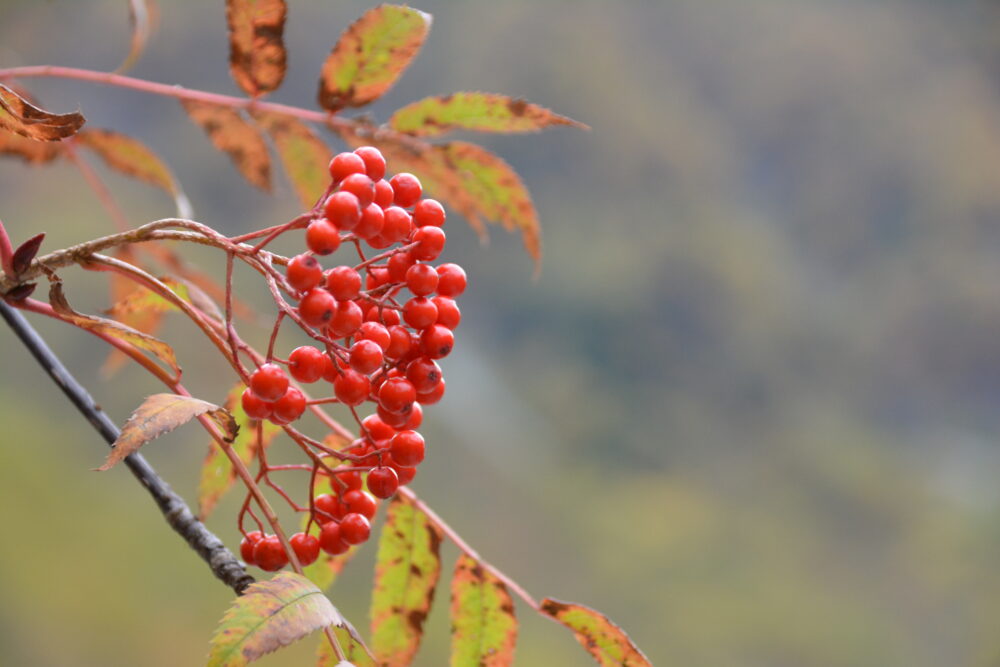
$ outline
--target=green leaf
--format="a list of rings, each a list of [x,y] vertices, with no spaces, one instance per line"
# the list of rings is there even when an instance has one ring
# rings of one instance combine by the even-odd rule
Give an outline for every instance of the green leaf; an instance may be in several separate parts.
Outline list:
[[[512,663],[518,628],[513,602],[505,584],[481,564],[463,553],[458,560],[452,581],[451,602],[452,642],[451,663],[453,667],[476,665],[501,667]]]
[[[249,418],[242,407],[241,397],[245,386],[240,382],[228,392],[224,406],[234,419],[238,429],[237,434],[231,446],[244,464],[249,464],[257,455],[260,448],[266,449],[277,434],[281,431],[280,427],[266,420],[258,422]],[[202,465],[198,492],[199,514],[202,520],[206,519],[223,495],[231,488],[237,478],[237,474],[229,458],[213,440],[208,444],[208,452]],[[262,436],[259,448],[257,440],[257,427],[260,423]]]
[[[395,130],[417,136],[436,136],[452,130],[461,129],[487,132],[510,133],[536,132],[550,126],[565,125],[589,130],[586,125],[524,100],[501,95],[478,92],[460,92],[445,96],[425,98],[397,110],[389,120],[389,125]]]
[[[269,581],[252,584],[241,597],[237,598],[226,612],[211,642],[208,667],[240,667],[301,638],[318,629],[332,625],[344,626],[347,622],[320,590],[306,578],[291,572],[278,573]]]
[[[120,319],[125,316],[137,313],[161,313],[179,310],[177,306],[160,295],[150,290],[140,286],[119,300],[110,308],[104,312],[110,316]],[[169,287],[177,296],[186,301],[191,302],[187,285],[169,277],[161,277],[160,281]],[[129,281],[129,285],[135,285]]]
[[[397,495],[389,505],[386,521],[381,534],[375,569],[375,581],[371,606],[372,644],[376,656],[381,663],[396,665],[408,665],[420,646],[424,622],[430,610],[441,567],[439,551],[443,535],[440,529],[409,500]]]
[[[602,614],[583,605],[546,598],[541,601],[539,609],[542,614],[550,617],[572,630],[579,643],[604,667],[651,667],[651,663],[622,629]]]
[[[291,117],[267,112],[253,112],[253,116],[262,125],[272,138],[286,172],[303,206],[310,209],[325,192],[329,183],[328,165],[332,157],[332,152],[322,140],[305,124]]]
[[[181,103],[191,119],[203,129],[215,147],[228,154],[233,163],[246,180],[259,189],[269,192],[271,188],[271,175],[270,158],[266,143],[257,128],[247,122],[237,110],[224,106],[188,100],[183,100]]]
[[[287,63],[287,53],[283,41],[283,33],[287,12],[285,0],[226,0],[230,45],[230,71],[235,81],[248,95],[255,96],[275,90],[279,87],[285,74]]]
[[[329,642],[325,638],[321,639],[317,652],[317,667],[341,667],[346,664],[356,667],[379,667],[377,663],[367,654],[363,645],[359,642],[345,629],[337,628],[334,632],[339,642],[348,663],[339,662]]]
[[[384,4],[369,10],[345,31],[322,67],[319,85],[318,100],[321,107],[334,112],[346,107],[358,107],[369,103],[380,97],[394,84],[416,55],[425,40],[431,25],[431,15],[409,7]]]

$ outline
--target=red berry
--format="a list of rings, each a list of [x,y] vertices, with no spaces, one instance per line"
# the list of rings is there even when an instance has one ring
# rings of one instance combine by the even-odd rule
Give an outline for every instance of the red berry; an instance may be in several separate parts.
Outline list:
[[[334,392],[338,400],[346,405],[353,406],[359,405],[367,399],[370,389],[370,381],[368,377],[352,369],[347,369],[334,380]]]
[[[384,210],[393,204],[394,194],[392,187],[388,181],[383,178],[375,183],[375,196],[374,203]]]
[[[420,345],[421,351],[429,357],[433,359],[440,359],[448,355],[452,350],[454,343],[454,333],[448,328],[439,324],[435,324],[424,330],[421,336]]]
[[[322,268],[320,264],[312,255],[306,254],[300,254],[293,258],[290,262],[286,270],[286,274],[288,281],[296,290],[303,291],[309,290],[319,284],[322,279]]]
[[[433,359],[426,357],[422,357],[414,360],[409,363],[406,368],[406,377],[413,385],[417,393],[426,393],[432,390],[442,380],[442,372],[440,367]]]
[[[327,255],[334,252],[339,248],[341,241],[337,227],[327,219],[321,218],[312,221],[307,228],[306,233],[306,243],[310,250],[319,255]]]
[[[387,424],[396,429],[404,429],[408,423],[413,407],[417,403],[411,403],[402,411],[398,413],[390,412],[380,405],[377,407],[376,414]]]
[[[373,290],[388,282],[388,271],[384,268],[378,267],[368,268],[365,284],[367,290]]]
[[[394,461],[390,461],[389,465],[397,474],[399,481],[399,485],[402,486],[411,482],[415,477],[417,470],[415,467],[402,466]]]
[[[314,536],[301,532],[291,535],[289,542],[296,554],[299,561],[302,566],[308,566],[317,560],[320,550],[320,544],[318,539]]]
[[[406,252],[398,252],[389,257],[386,264],[390,282],[401,283],[406,281],[406,272],[415,264],[415,260]]]
[[[342,265],[329,270],[326,275],[326,288],[337,300],[350,300],[358,297],[361,286],[361,281],[360,274],[350,266]]]
[[[466,272],[458,264],[450,263],[446,263],[437,267],[437,271],[439,278],[437,293],[442,296],[454,298],[462,294],[466,288],[467,282]]]
[[[388,379],[379,387],[378,394],[378,401],[380,405],[390,412],[401,412],[416,399],[416,392],[411,382],[405,378],[399,377],[393,377]]]
[[[389,327],[390,343],[383,356],[391,360],[399,360],[405,357],[410,350],[412,344],[409,331],[404,327],[398,324]]]
[[[342,152],[335,156],[329,164],[329,170],[331,177],[334,182],[338,182],[350,175],[356,173],[364,174],[366,171],[366,164],[363,158],[355,153],[347,152]]]
[[[321,327],[325,325],[333,318],[337,303],[334,297],[329,292],[322,288],[313,288],[301,300],[298,307],[299,313],[304,322],[311,327]]]
[[[344,484],[347,490],[360,489],[362,485],[361,473],[357,471],[344,471],[336,473],[336,478],[343,484]]]
[[[275,401],[283,396],[289,387],[289,380],[281,366],[273,363],[267,363],[256,369],[250,376],[250,387],[254,394],[265,401]]]
[[[369,310],[366,319],[370,321],[381,323],[387,327],[400,324],[400,315],[396,310],[377,305],[373,305]]]
[[[398,206],[392,206],[384,210],[384,224],[381,232],[379,236],[389,245],[403,241],[410,236],[412,229],[412,218],[410,214],[402,208]]]
[[[426,296],[434,292],[438,286],[439,278],[437,271],[431,266],[427,264],[415,264],[407,270],[405,278],[407,287],[415,296]]]
[[[342,190],[331,194],[324,204],[324,213],[327,219],[340,230],[350,231],[360,222],[362,207],[357,196],[351,192]]]
[[[253,554],[254,547],[263,537],[262,531],[252,531],[244,536],[240,544],[240,551],[241,557],[247,565],[255,565]]]
[[[276,535],[269,535],[258,541],[254,548],[253,557],[256,565],[262,569],[271,572],[279,570],[285,566],[288,562],[287,556],[279,539]]]
[[[402,429],[414,430],[420,427],[422,423],[423,413],[420,403],[416,402],[412,404],[407,421],[403,426]]]
[[[432,390],[430,392],[417,394],[416,401],[423,405],[427,405],[434,404],[440,401],[444,394],[446,387],[446,383],[443,378],[442,381]]]
[[[420,296],[409,299],[404,305],[403,310],[403,319],[413,328],[419,330],[425,329],[435,323],[437,318],[437,306],[428,298]]]
[[[419,228],[414,232],[412,240],[419,244],[410,250],[414,258],[427,261],[436,259],[442,252],[446,242],[446,234],[440,227],[427,226]]]
[[[341,192],[349,192],[357,197],[359,205],[362,210],[372,204],[374,199],[374,182],[366,175],[362,173],[356,173],[348,176],[340,183],[339,188]]]
[[[351,547],[341,539],[341,533],[339,524],[335,522],[331,521],[322,526],[319,537],[320,546],[323,551],[331,555],[338,555],[344,553]]]
[[[387,328],[379,322],[371,321],[364,321],[356,334],[356,338],[375,342],[383,352],[387,349],[390,343],[390,336]]]
[[[322,377],[325,366],[326,355],[319,349],[309,346],[301,346],[291,351],[288,360],[289,372],[296,381],[306,383],[314,383]]]
[[[386,499],[392,496],[398,488],[399,484],[399,479],[397,474],[391,467],[379,467],[371,470],[368,475],[367,480],[367,485],[370,492],[377,498]]]
[[[345,300],[337,303],[337,306],[327,326],[327,330],[332,338],[338,338],[350,336],[359,328],[363,320],[363,314],[360,307],[353,301]]]
[[[383,350],[375,341],[361,339],[355,342],[350,349],[349,363],[352,368],[360,373],[367,374],[371,373],[380,367],[383,361]]]
[[[359,237],[365,240],[369,240],[380,234],[384,226],[384,211],[378,204],[373,203],[363,210],[360,221],[353,231]]]
[[[390,441],[391,453],[393,460],[397,463],[404,466],[416,466],[424,459],[425,451],[425,443],[424,439],[418,432],[410,430],[404,430],[396,434]]]
[[[361,146],[353,152],[361,157],[364,163],[367,175],[373,180],[378,181],[384,178],[386,170],[386,161],[379,149],[372,146]]]
[[[333,361],[329,355],[324,355],[322,378],[326,381],[331,383],[335,381],[340,374],[340,369],[337,364]]]
[[[345,542],[349,544],[361,544],[370,538],[370,524],[368,519],[364,516],[360,514],[352,512],[344,516],[340,523],[340,538]]]
[[[461,321],[461,313],[457,305],[453,299],[441,296],[437,296],[432,299],[438,310],[438,314],[436,323],[453,330],[457,328]]]
[[[294,387],[290,387],[284,395],[279,400],[275,402],[272,417],[272,421],[276,421],[282,423],[289,423],[294,421],[301,417],[305,410],[307,402],[305,397],[301,391]]]
[[[442,227],[446,218],[445,208],[436,200],[432,199],[422,199],[414,205],[413,212],[413,218],[415,225],[419,227],[428,226]]]
[[[337,496],[332,494],[321,494],[313,500],[314,516],[318,523],[323,524],[340,518],[345,513],[341,503]]]
[[[389,180],[394,193],[394,204],[403,208],[407,208],[416,204],[422,194],[422,187],[418,178],[412,174],[408,173],[398,173]]]
[[[377,442],[389,439],[395,435],[396,430],[387,424],[377,415],[370,415],[362,420],[362,426],[368,436],[373,442]]]
[[[349,512],[359,513],[370,520],[374,517],[377,509],[377,501],[369,494],[359,489],[347,491],[344,495],[344,502]]]
[[[256,394],[251,388],[246,388],[241,396],[241,404],[247,416],[253,419],[265,419],[271,416],[273,408],[273,402],[265,401]]]

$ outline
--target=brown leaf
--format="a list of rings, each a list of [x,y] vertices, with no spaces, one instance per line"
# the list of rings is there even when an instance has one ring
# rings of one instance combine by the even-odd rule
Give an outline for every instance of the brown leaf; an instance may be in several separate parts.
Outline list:
[[[263,112],[254,112],[253,116],[269,134],[273,140],[285,170],[303,206],[308,208],[313,206],[325,192],[329,183],[328,165],[332,157],[332,152],[310,127],[294,118],[278,114]]]
[[[104,312],[128,327],[146,334],[155,335],[164,318],[164,311],[160,309],[138,308],[122,308],[120,304],[127,304],[153,294],[147,288],[136,285],[133,281],[118,273],[111,273],[109,283],[112,307]],[[111,378],[130,358],[117,348],[112,348],[100,370],[103,378]],[[131,264],[136,264],[134,248],[123,246],[114,251],[113,257]]]
[[[138,60],[145,48],[151,34],[155,20],[155,7],[152,0],[129,0],[129,16],[131,32],[130,50],[126,57],[116,70],[119,74],[128,70]]]
[[[73,135],[83,126],[85,120],[81,113],[54,114],[34,106],[22,96],[4,85],[0,85],[0,127],[37,141],[57,141]]]
[[[271,190],[271,180],[270,159],[265,141],[258,130],[246,121],[239,112],[228,107],[200,102],[184,100],[182,104],[192,120],[202,128],[216,147],[229,155],[237,169],[253,185],[267,192]]]
[[[284,0],[227,0],[227,18],[230,40],[230,71],[235,81],[247,94],[255,97],[274,90],[280,86],[286,70],[287,53],[283,41],[283,33],[287,10]]]
[[[583,124],[538,105],[503,95],[478,92],[459,92],[447,96],[429,97],[398,109],[389,120],[389,126],[398,131],[417,136],[433,136],[457,129],[504,133],[536,132],[549,126],[564,125],[585,129],[590,129]]]
[[[426,39],[431,23],[431,15],[409,7],[384,4],[369,10],[343,33],[322,67],[318,96],[319,106],[334,112],[345,107],[357,107],[370,103],[385,93],[396,81],[410,64]]]
[[[238,433],[238,426],[230,413],[217,405],[193,397],[171,394],[155,394],[147,398],[132,414],[124,425],[105,463],[96,470],[106,471],[148,442],[202,415],[207,415],[213,419],[225,433],[226,439],[231,441]]]
[[[622,629],[599,612],[583,605],[546,598],[541,601],[539,611],[571,629],[579,643],[590,653],[602,667],[652,667],[649,660]]]
[[[0,129],[0,154],[16,156],[31,164],[42,164],[50,162],[63,154],[63,148],[59,143],[34,141],[23,137],[17,134]]]
[[[12,259],[12,267],[15,276],[20,274],[27,270],[35,257],[45,237],[45,232],[38,234],[24,242],[14,251]]]

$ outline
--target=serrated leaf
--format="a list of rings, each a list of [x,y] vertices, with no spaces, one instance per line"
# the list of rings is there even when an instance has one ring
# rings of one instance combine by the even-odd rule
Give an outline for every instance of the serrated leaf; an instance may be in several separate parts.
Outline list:
[[[31,164],[43,164],[51,162],[62,155],[63,151],[62,146],[55,142],[43,142],[27,139],[19,135],[0,128],[0,154],[16,156]]]
[[[32,237],[16,248],[11,259],[11,265],[15,276],[20,274],[27,270],[34,259],[45,237],[44,231]]]
[[[320,590],[306,578],[291,572],[282,572],[268,581],[253,583],[241,597],[236,598],[225,614],[211,642],[207,667],[240,667],[308,635],[318,629],[332,625],[343,626],[347,622]]]
[[[55,114],[44,110],[32,104],[24,97],[6,86],[0,84],[0,127],[37,141],[57,141],[73,135],[86,123],[83,115],[78,112],[63,114]]]
[[[129,53],[115,72],[120,74],[128,70],[139,58],[144,50],[152,32],[154,9],[151,0],[129,0],[129,16],[131,35]]]
[[[232,416],[223,408],[212,403],[191,397],[172,394],[155,394],[148,397],[131,415],[122,428],[104,464],[96,470],[106,471],[148,442],[159,437],[200,416],[207,415],[216,422],[230,441],[237,435],[238,426]]]
[[[480,665],[486,667],[500,667],[512,664],[518,629],[513,601],[504,583],[474,559],[463,553],[458,559],[452,581],[451,596],[451,614],[452,634],[451,667],[463,667],[467,665]]]
[[[240,173],[254,186],[269,192],[271,187],[271,175],[270,158],[266,144],[259,131],[244,119],[238,111],[228,107],[200,102],[185,100],[181,102],[192,120],[206,132],[214,146],[228,155]]]
[[[375,579],[370,613],[372,625],[372,647],[380,663],[395,665],[408,665],[419,648],[422,637],[423,626],[431,606],[441,567],[439,551],[443,535],[439,528],[409,500],[397,495],[390,504],[381,534],[375,569]]]
[[[461,129],[486,132],[513,133],[536,132],[550,126],[564,125],[587,129],[586,125],[524,100],[503,95],[478,92],[459,92],[450,95],[426,98],[396,110],[389,120],[389,126],[398,131],[417,136],[436,136],[452,130]]]
[[[281,431],[280,427],[266,420],[260,422],[262,436],[259,445],[257,439],[257,420],[251,420],[243,410],[241,396],[245,387],[241,382],[230,390],[224,403],[224,407],[233,418],[238,429],[237,434],[231,445],[233,450],[245,464],[249,464],[257,455],[261,448],[266,449],[277,434]],[[213,440],[209,442],[207,455],[202,465],[198,493],[199,515],[202,520],[206,519],[223,495],[231,488],[237,477],[231,461]]]
[[[312,207],[325,192],[329,183],[328,165],[332,157],[332,151],[307,125],[291,117],[267,112],[253,112],[254,117],[271,136],[288,177],[304,207]]]
[[[57,281],[50,284],[49,300],[54,310],[65,320],[87,330],[123,341],[151,354],[158,360],[170,368],[175,378],[179,378],[181,372],[173,349],[166,343],[154,337],[113,320],[77,313],[69,305],[62,290],[61,283]]]
[[[321,107],[334,112],[346,107],[357,107],[370,103],[385,93],[396,81],[410,64],[425,40],[431,26],[431,15],[406,6],[384,4],[367,11],[344,32],[322,67],[319,86],[318,100]]]
[[[325,638],[321,639],[317,652],[317,667],[380,667],[366,652],[362,644],[354,639],[344,628],[334,628],[335,633],[345,656],[345,662],[340,662],[336,656],[330,644]]]
[[[230,43],[230,71],[237,84],[249,95],[254,97],[277,89],[283,81],[287,65],[287,54],[283,41],[283,33],[287,12],[285,0],[227,0],[226,9]]]
[[[622,629],[599,612],[583,605],[546,598],[540,602],[539,610],[542,614],[549,616],[572,630],[579,643],[604,667],[651,667],[651,663]]]

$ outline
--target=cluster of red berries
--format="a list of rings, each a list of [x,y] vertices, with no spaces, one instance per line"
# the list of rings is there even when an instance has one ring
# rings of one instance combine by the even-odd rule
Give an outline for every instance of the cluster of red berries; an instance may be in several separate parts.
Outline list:
[[[386,161],[378,149],[368,146],[335,155],[329,166],[332,182],[329,194],[305,230],[306,251],[294,257],[287,266],[286,281],[299,301],[294,315],[299,325],[324,346],[300,346],[289,353],[286,367],[269,361],[252,372],[241,402],[247,416],[283,425],[296,421],[306,411],[307,399],[288,377],[304,384],[326,381],[332,388],[332,397],[322,400],[343,403],[359,419],[360,437],[343,452],[350,457],[351,468],[332,476],[334,493],[317,495],[310,502],[311,517],[320,528],[319,537],[299,532],[290,540],[302,565],[315,561],[320,549],[335,555],[367,540],[378,499],[388,498],[413,478],[426,450],[423,437],[416,431],[422,421],[422,406],[439,402],[446,388],[438,361],[450,353],[461,314],[454,300],[466,287],[466,274],[458,264],[432,265],[445,246],[445,210],[437,200],[422,197],[422,184],[413,174],[399,173],[386,181]],[[279,570],[288,561],[276,536],[247,533],[240,548],[245,561],[267,570]],[[343,245],[355,246],[361,259],[357,265],[341,264],[325,270],[318,258],[333,254]],[[360,420],[356,408],[371,402],[376,412]],[[380,252],[365,260],[363,243]],[[361,490],[364,472],[367,491]]]

